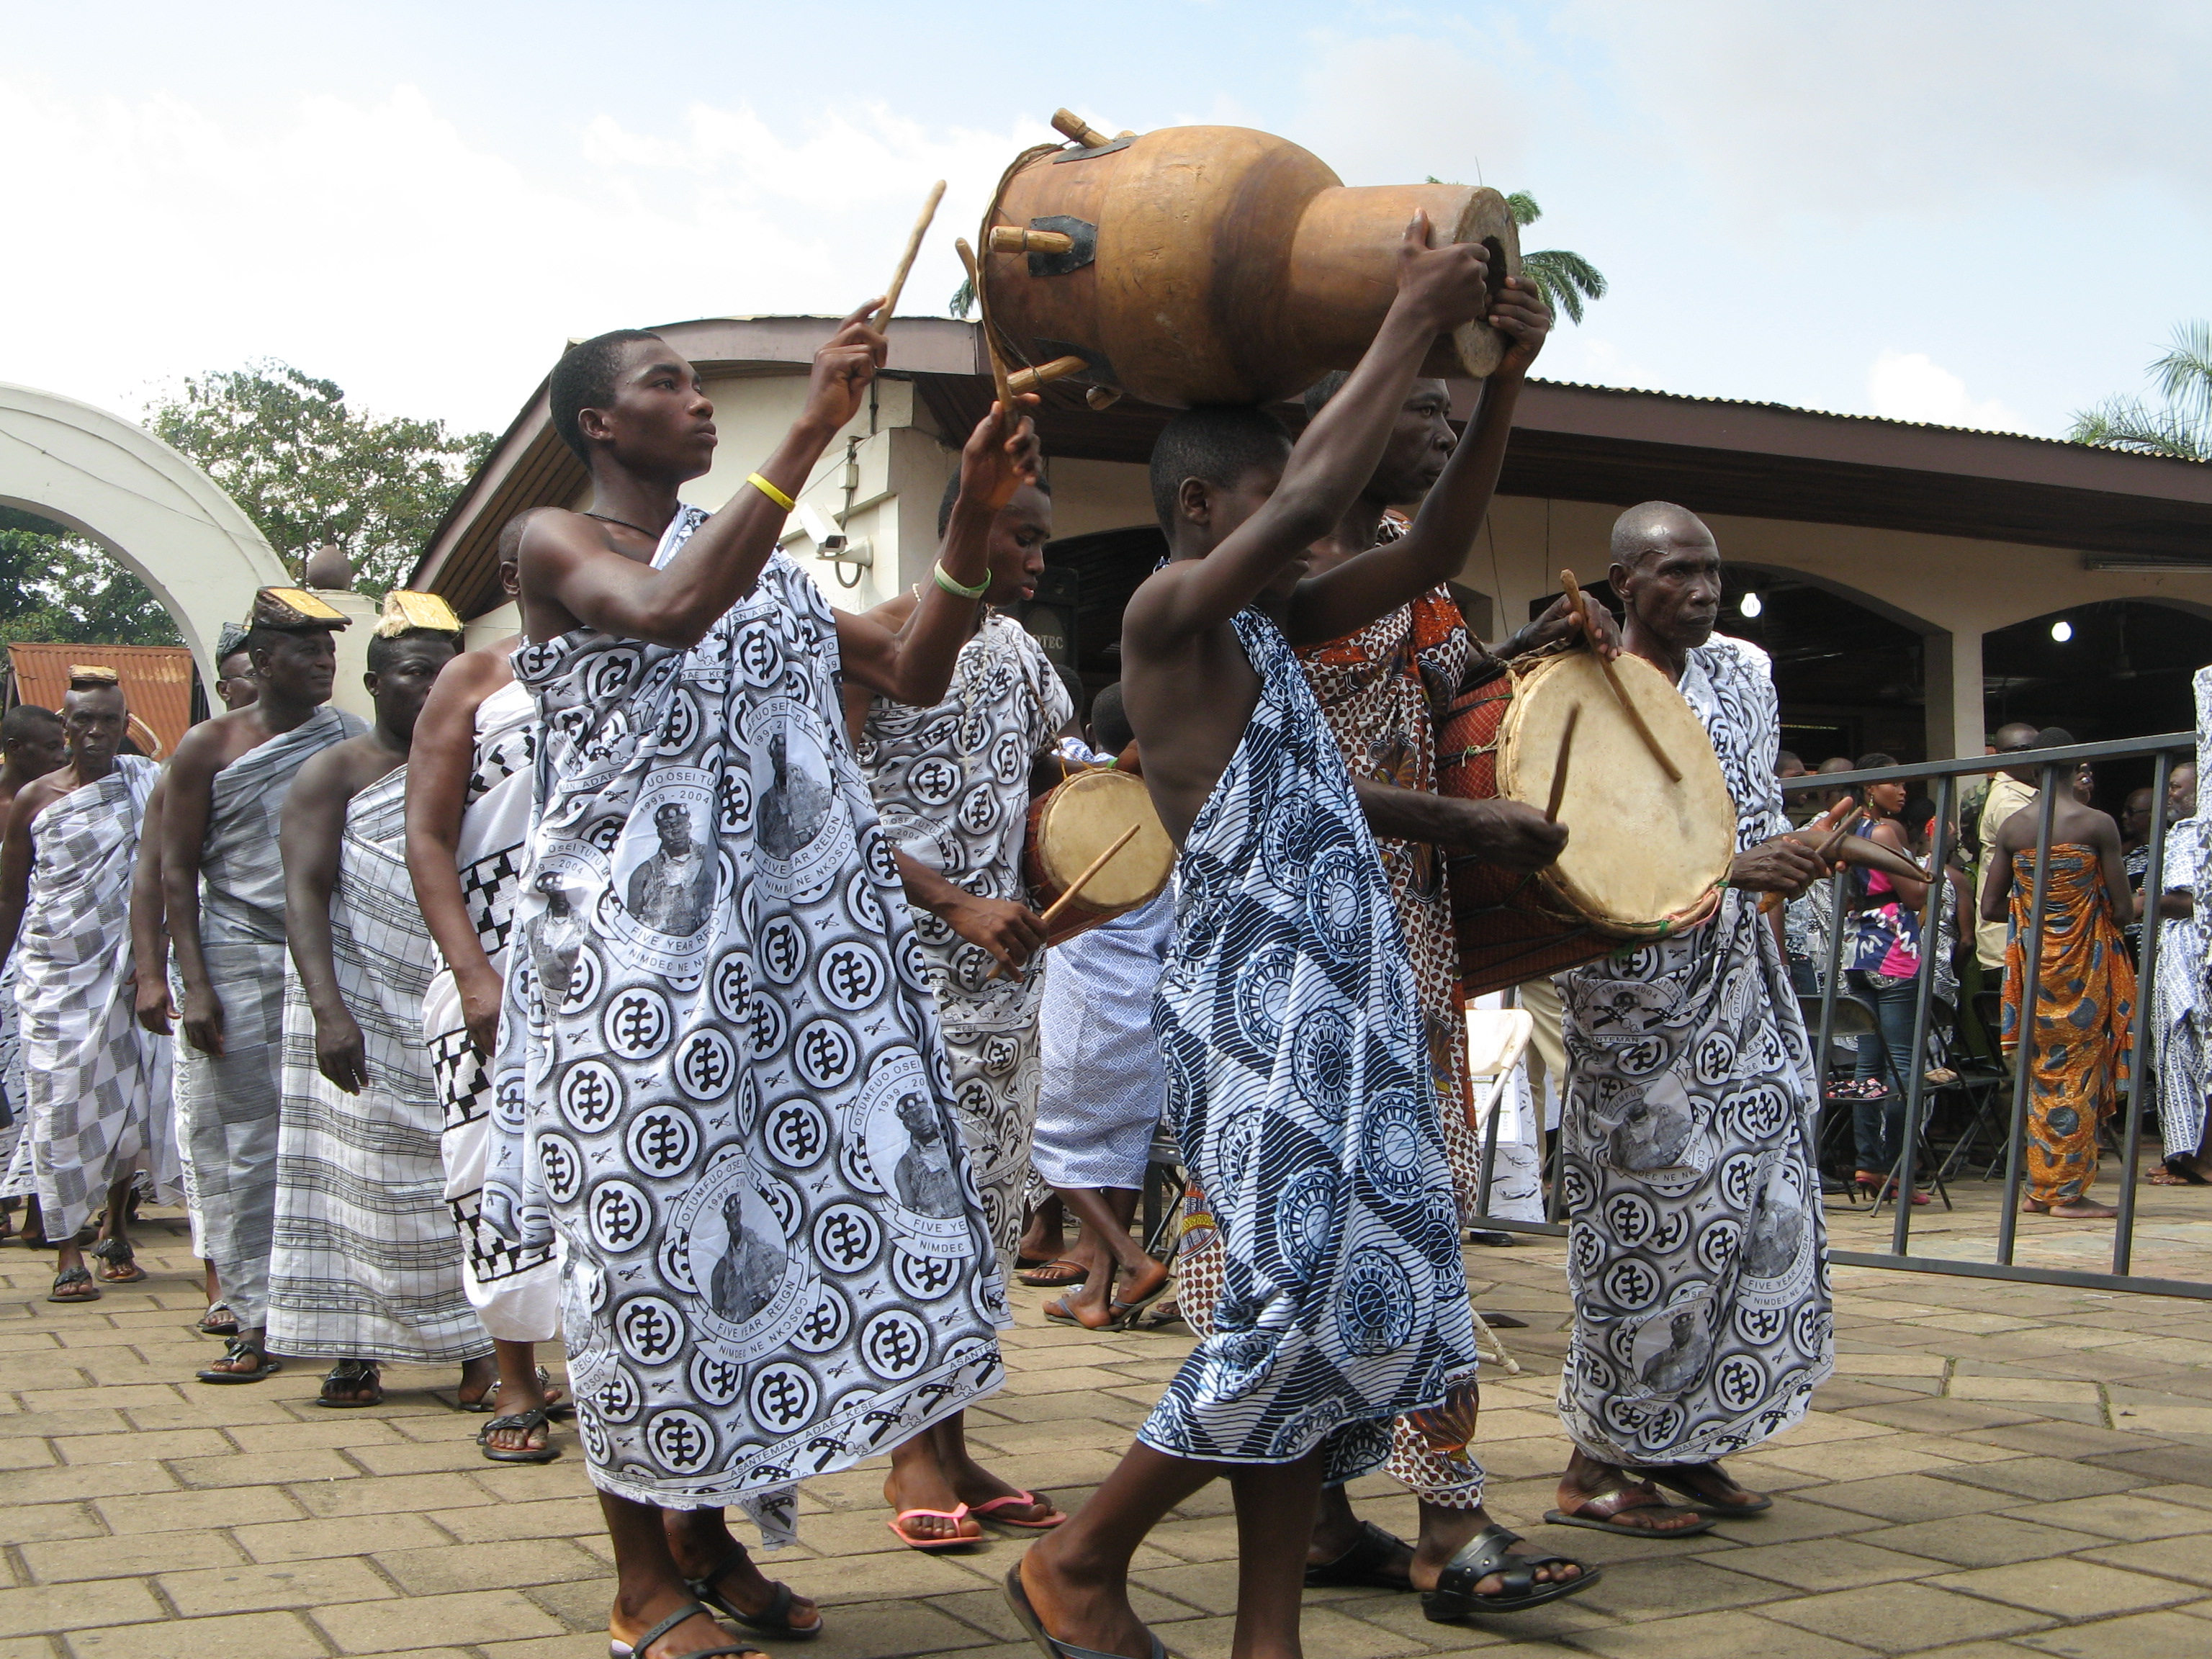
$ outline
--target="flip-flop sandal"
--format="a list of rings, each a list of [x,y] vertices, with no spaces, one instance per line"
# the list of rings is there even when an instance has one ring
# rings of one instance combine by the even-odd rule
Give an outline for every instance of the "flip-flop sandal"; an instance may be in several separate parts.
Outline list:
[[[204,1334],[227,1338],[238,1336],[240,1328],[235,1315],[226,1303],[217,1302],[210,1305],[197,1324],[198,1330]]]
[[[817,1622],[809,1626],[796,1626],[789,1624],[789,1613],[796,1598],[788,1586],[779,1580],[771,1583],[772,1595],[767,1606],[757,1613],[748,1613],[715,1588],[722,1577],[750,1559],[743,1546],[738,1546],[708,1574],[684,1581],[693,1595],[710,1607],[753,1632],[783,1640],[809,1641],[821,1635],[825,1621],[817,1610]]]
[[[140,1282],[148,1278],[146,1271],[136,1263],[134,1251],[127,1241],[112,1238],[92,1245],[87,1253],[106,1265],[98,1275],[101,1283],[112,1285],[122,1285]]]
[[[2167,1185],[2204,1186],[2212,1185],[2204,1176],[2185,1166],[2166,1161],[2148,1175],[2146,1179],[2153,1184]]]
[[[1033,1270],[1017,1273],[1018,1282],[1029,1288],[1062,1290],[1076,1287],[1087,1282],[1090,1270],[1080,1263],[1066,1258],[1055,1258],[1051,1261],[1037,1264]],[[1053,1274],[1053,1270],[1060,1267],[1073,1269],[1072,1273]]]
[[[1119,1656],[1055,1639],[1047,1632],[1026,1595],[1018,1560],[1004,1581],[1004,1594],[1012,1612],[1048,1659],[1122,1659]],[[1152,1635],[1151,1659],[1168,1659],[1167,1649],[1157,1635]]]
[[[1632,1482],[1583,1500],[1571,1514],[1556,1509],[1547,1511],[1545,1520],[1553,1524],[1579,1527],[1626,1536],[1670,1539],[1694,1537],[1711,1529],[1716,1519],[1694,1509],[1666,1503],[1650,1485],[1641,1482]],[[1664,1531],[1614,1519],[1621,1513],[1664,1511],[1670,1516],[1689,1515],[1696,1517],[1694,1525]]]
[[[653,1644],[671,1631],[696,1615],[712,1616],[712,1610],[702,1602],[695,1601],[678,1610],[645,1632],[634,1645],[610,1638],[610,1659],[646,1659]],[[689,1651],[680,1655],[661,1656],[661,1659],[722,1659],[726,1656],[737,1659],[748,1655],[753,1659],[766,1659],[758,1649],[742,1644]]]
[[[1124,1300],[1121,1297],[1109,1296],[1106,1329],[1119,1332],[1132,1328],[1149,1308],[1166,1293],[1173,1281],[1172,1273],[1164,1275],[1153,1290],[1133,1300]]]
[[[966,1504],[958,1504],[951,1512],[927,1509],[911,1509],[900,1511],[885,1525],[909,1548],[922,1552],[932,1552],[957,1547],[971,1547],[983,1541],[980,1528],[975,1534],[964,1534],[956,1531],[952,1536],[941,1538],[922,1537],[908,1532],[898,1523],[918,1517],[947,1520],[958,1523],[970,1517],[971,1512]]]
[[[505,1463],[545,1464],[561,1458],[562,1450],[550,1443],[541,1448],[500,1448],[489,1444],[490,1436],[498,1431],[520,1431],[529,1435],[550,1424],[549,1413],[542,1408],[515,1413],[495,1417],[478,1431],[476,1438],[488,1461]]]
[[[562,1420],[573,1415],[573,1407],[544,1365],[535,1369],[541,1392],[549,1396],[544,1408],[554,1420]],[[454,1401],[456,1410],[472,1413],[489,1413],[496,1411],[501,1380],[496,1379],[476,1401],[463,1401],[456,1395]]]
[[[385,1401],[377,1362],[349,1359],[337,1361],[324,1376],[321,1388],[313,1403],[319,1407],[342,1409],[362,1408],[380,1405]],[[372,1390],[374,1397],[368,1399],[343,1397],[333,1394],[333,1385],[349,1393],[365,1386]]]
[[[1413,1547],[1370,1521],[1363,1521],[1360,1536],[1341,1555],[1328,1562],[1306,1564],[1304,1582],[1307,1588],[1337,1587],[1364,1587],[1405,1592],[1413,1589],[1402,1564],[1395,1577],[1384,1570],[1394,1564],[1410,1561]]]
[[[283,1370],[283,1363],[236,1336],[227,1342],[225,1356],[226,1360],[240,1358],[251,1355],[259,1359],[259,1366],[252,1371],[225,1371],[204,1369],[197,1372],[198,1379],[204,1382],[216,1384],[237,1384],[259,1382]]]
[[[92,1273],[81,1265],[57,1272],[46,1300],[50,1303],[63,1304],[88,1303],[100,1299],[102,1292],[94,1282]],[[66,1293],[75,1291],[82,1286],[82,1293]]]
[[[1112,1328],[1111,1324],[1091,1326],[1076,1316],[1069,1308],[1066,1297],[1063,1296],[1042,1305],[1041,1312],[1048,1322],[1096,1333]]]
[[[1522,1538],[1502,1525],[1492,1524],[1468,1542],[1443,1569],[1436,1589],[1422,1593],[1423,1615],[1431,1622],[1456,1622],[1472,1613],[1504,1613],[1522,1611],[1578,1593],[1600,1579],[1600,1569],[1558,1554],[1513,1554],[1509,1548]],[[1535,1567],[1567,1565],[1582,1568],[1576,1578],[1539,1582],[1534,1577]],[[1502,1593],[1492,1595],[1477,1594],[1475,1585],[1494,1573],[1502,1580]]]
[[[1048,1531],[1062,1524],[1068,1518],[1065,1512],[1054,1510],[1042,1520],[1019,1520],[994,1513],[1002,1509],[1036,1507],[1046,1502],[1032,1492],[1023,1491],[971,1506],[969,1512],[979,1520],[1001,1526],[1034,1532]]]
[[[1746,1519],[1763,1514],[1773,1508],[1772,1497],[1756,1493],[1754,1503],[1730,1504],[1699,1491],[1677,1471],[1660,1465],[1634,1468],[1632,1473],[1649,1482],[1686,1496],[1693,1506],[1720,1519]],[[1711,1468],[1720,1480],[1740,1491],[1746,1491],[1724,1474],[1717,1462],[1699,1467]]]

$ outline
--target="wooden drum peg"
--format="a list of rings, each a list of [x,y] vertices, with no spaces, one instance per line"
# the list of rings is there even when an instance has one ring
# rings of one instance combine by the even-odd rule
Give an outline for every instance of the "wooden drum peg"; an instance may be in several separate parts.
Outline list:
[[[1073,237],[1062,233],[1024,228],[1018,226],[996,226],[992,228],[989,237],[989,251],[998,253],[1021,254],[1024,253],[1061,254],[1071,252],[1074,247]]]
[[[1054,128],[1088,149],[1100,148],[1115,142],[1112,137],[1085,122],[1083,118],[1065,107],[1055,111],[1050,122]]]
[[[1036,367],[1015,371],[1008,375],[1007,388],[1010,393],[1016,396],[1037,391],[1050,382],[1085,370],[1089,367],[1087,361],[1080,356],[1066,356]]]

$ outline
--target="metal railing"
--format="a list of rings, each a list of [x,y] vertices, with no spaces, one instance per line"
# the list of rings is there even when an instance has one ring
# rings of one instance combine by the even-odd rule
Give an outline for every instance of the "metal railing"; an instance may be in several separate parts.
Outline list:
[[[1784,796],[1850,793],[1863,804],[1867,785],[1887,781],[1934,785],[1935,827],[1926,866],[1935,876],[1924,902],[1919,965],[1914,981],[1913,1038],[1899,1083],[1905,1097],[1900,1154],[1886,1188],[1877,1188],[1875,1214],[1886,1197],[1895,1204],[1887,1251],[1830,1250],[1831,1261],[1850,1265],[2212,1300],[2212,1282],[2138,1274],[2133,1271],[2136,1194],[2143,1111],[2154,1095],[2152,1025],[2161,936],[2158,902],[2163,891],[2168,781],[2177,757],[2194,760],[2196,734],[2181,733],[1783,780]],[[2079,763],[2148,758],[2154,762],[2153,799],[2135,996],[2130,1012],[2128,1082],[2119,1090],[2119,1191],[2108,1273],[2015,1261],[2031,1100],[2044,936],[2049,916],[2050,854],[2056,796]],[[2003,1149],[2004,1182],[1992,1261],[1913,1255],[1911,1234],[1917,1161],[1926,1129],[1937,957],[1949,945],[1940,927],[1941,884],[1955,843],[1955,808],[1960,777],[2036,768],[2039,806],[2017,1022],[2021,1036],[2010,1061],[2010,1109]],[[1828,1083],[1842,984],[1847,872],[1830,878],[1830,926],[1813,1053],[1821,1113],[1844,1103],[1831,1095]],[[1538,1224],[1488,1215],[1500,1109],[1486,1124],[1474,1228],[1564,1237],[1556,1155],[1547,1159],[1546,1221]],[[1972,951],[1985,872],[1978,870],[1973,890],[1957,912],[1960,944]],[[1984,1121],[1978,1111],[1960,1142],[1969,1144]],[[1989,1031],[1991,1053],[2004,1060],[1999,1033]],[[1963,1005],[1954,1012],[1962,1023],[1971,1011]]]

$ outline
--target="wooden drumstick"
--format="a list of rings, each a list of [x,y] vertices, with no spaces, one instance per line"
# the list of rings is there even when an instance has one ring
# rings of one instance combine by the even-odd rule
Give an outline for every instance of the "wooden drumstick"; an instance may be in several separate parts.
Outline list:
[[[1826,862],[1830,860],[1835,849],[1840,847],[1848,827],[1847,821],[1856,805],[1854,798],[1847,795],[1841,797],[1826,812],[1818,815],[1805,826],[1806,833],[1832,829],[1834,832],[1812,850]],[[1771,891],[1762,896],[1758,914],[1767,915],[1784,902],[1781,893]]]
[[[1589,623],[1588,602],[1571,570],[1560,571],[1562,587],[1577,618],[1583,623],[1585,640],[1592,642],[1592,651],[1619,705],[1657,763],[1671,781],[1680,783],[1682,775],[1621,685],[1613,665],[1601,653],[1595,650]]]
[[[1048,908],[1040,919],[1041,927],[1047,931],[1112,858],[1115,856],[1137,834],[1142,824],[1132,823],[1078,876],[1065,892]],[[997,978],[1004,969],[1004,962],[995,962],[990,973],[985,975],[986,981]]]
[[[908,242],[886,291],[885,300],[874,318],[872,325],[878,333],[884,329],[894,313],[902,291],[921,244],[947,187],[945,179],[936,181],[911,232]]]
[[[1571,744],[1579,717],[1580,707],[1578,703],[1570,707],[1560,736],[1545,817],[1547,822],[1556,822],[1562,805],[1568,771]]]
[[[996,398],[1011,422],[1014,413],[1007,370],[998,351],[976,257],[971,245],[963,238],[956,240],[955,247],[967,272],[975,300],[981,329],[993,373]]]

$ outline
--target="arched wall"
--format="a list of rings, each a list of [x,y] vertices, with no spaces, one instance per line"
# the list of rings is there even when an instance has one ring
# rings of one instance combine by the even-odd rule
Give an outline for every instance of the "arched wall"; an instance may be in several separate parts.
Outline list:
[[[213,684],[215,647],[222,622],[244,620],[258,587],[289,580],[281,561],[234,501],[190,460],[135,424],[60,394],[0,382],[0,502],[51,519],[101,544],[145,584],[177,623],[206,684]]]

